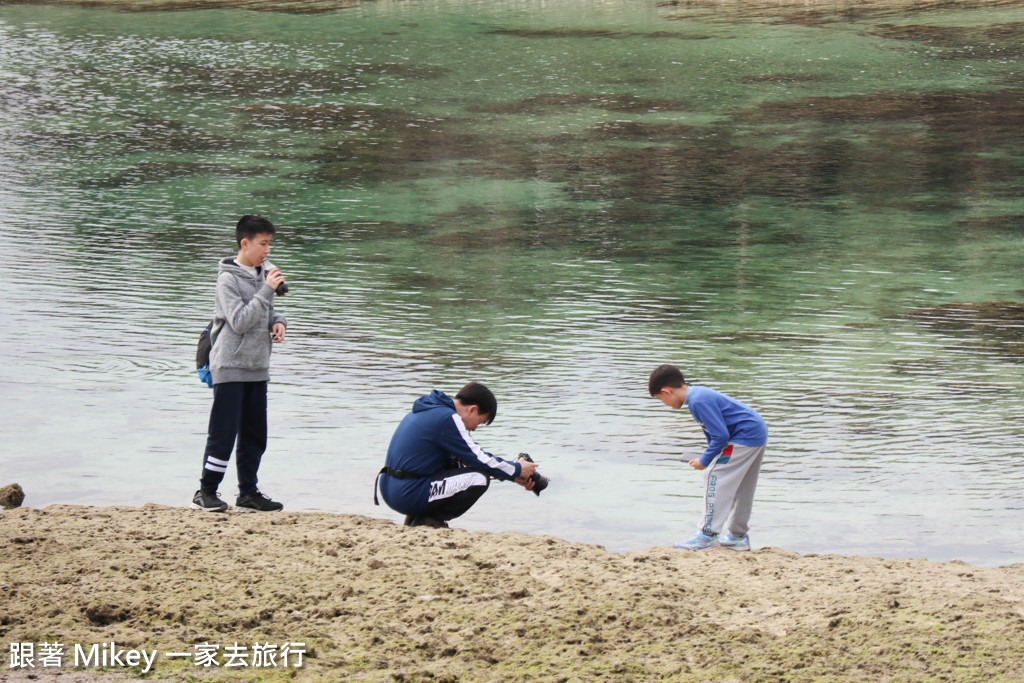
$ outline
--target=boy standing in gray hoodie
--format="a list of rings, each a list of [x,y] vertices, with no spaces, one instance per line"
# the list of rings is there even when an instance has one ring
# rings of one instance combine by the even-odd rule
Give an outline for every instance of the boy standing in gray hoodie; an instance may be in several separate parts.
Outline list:
[[[238,256],[220,261],[217,281],[214,324],[211,334],[210,370],[213,378],[213,399],[199,490],[194,495],[192,507],[200,510],[222,512],[229,507],[216,492],[226,472],[232,450],[237,439],[236,458],[239,492],[235,505],[239,511],[254,512],[277,511],[283,509],[283,505],[262,494],[257,487],[257,473],[267,440],[267,393],[270,359],[273,343],[284,341],[287,321],[274,311],[273,298],[285,280],[280,270],[265,263],[276,228],[269,220],[260,216],[246,215],[236,225],[236,240],[239,246]]]

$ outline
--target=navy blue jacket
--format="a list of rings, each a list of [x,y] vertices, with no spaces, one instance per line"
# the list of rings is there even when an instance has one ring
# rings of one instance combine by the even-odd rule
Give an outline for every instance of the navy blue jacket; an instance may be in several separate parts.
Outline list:
[[[431,479],[436,474],[450,467],[450,462],[454,457],[465,466],[503,480],[510,480],[520,477],[521,467],[520,463],[507,461],[485,452],[473,439],[455,409],[454,401],[441,391],[434,391],[415,400],[412,411],[404,417],[393,435],[387,453],[386,466],[404,472],[424,475],[418,478],[401,479],[384,474],[380,478],[380,492],[386,503],[397,512],[414,516],[422,514],[428,503]]]

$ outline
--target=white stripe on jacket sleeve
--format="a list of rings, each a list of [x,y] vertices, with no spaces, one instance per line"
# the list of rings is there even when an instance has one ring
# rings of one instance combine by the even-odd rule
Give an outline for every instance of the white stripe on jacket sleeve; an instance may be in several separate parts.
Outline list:
[[[454,413],[452,417],[459,434],[468,448],[476,458],[479,463],[484,467],[502,472],[511,478],[515,476],[516,472],[515,464],[500,460],[484,451],[472,438],[464,423],[458,413]]]

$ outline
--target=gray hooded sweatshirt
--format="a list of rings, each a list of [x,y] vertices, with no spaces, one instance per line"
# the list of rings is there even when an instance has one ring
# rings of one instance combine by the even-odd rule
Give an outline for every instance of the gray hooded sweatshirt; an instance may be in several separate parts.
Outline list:
[[[272,345],[271,330],[278,321],[288,326],[285,317],[275,313],[273,307],[274,291],[266,282],[264,268],[258,268],[255,275],[234,262],[234,256],[220,261],[216,290],[215,319],[213,331],[214,339],[210,356],[210,368],[214,383],[268,381]]]

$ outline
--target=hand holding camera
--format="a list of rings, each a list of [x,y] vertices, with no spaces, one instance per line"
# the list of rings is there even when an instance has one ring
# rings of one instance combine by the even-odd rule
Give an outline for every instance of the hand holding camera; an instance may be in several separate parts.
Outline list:
[[[533,483],[532,491],[538,496],[549,485],[549,479],[541,475],[534,470],[530,476],[526,478]],[[518,458],[527,462],[532,463],[535,461],[526,453],[519,453]]]

